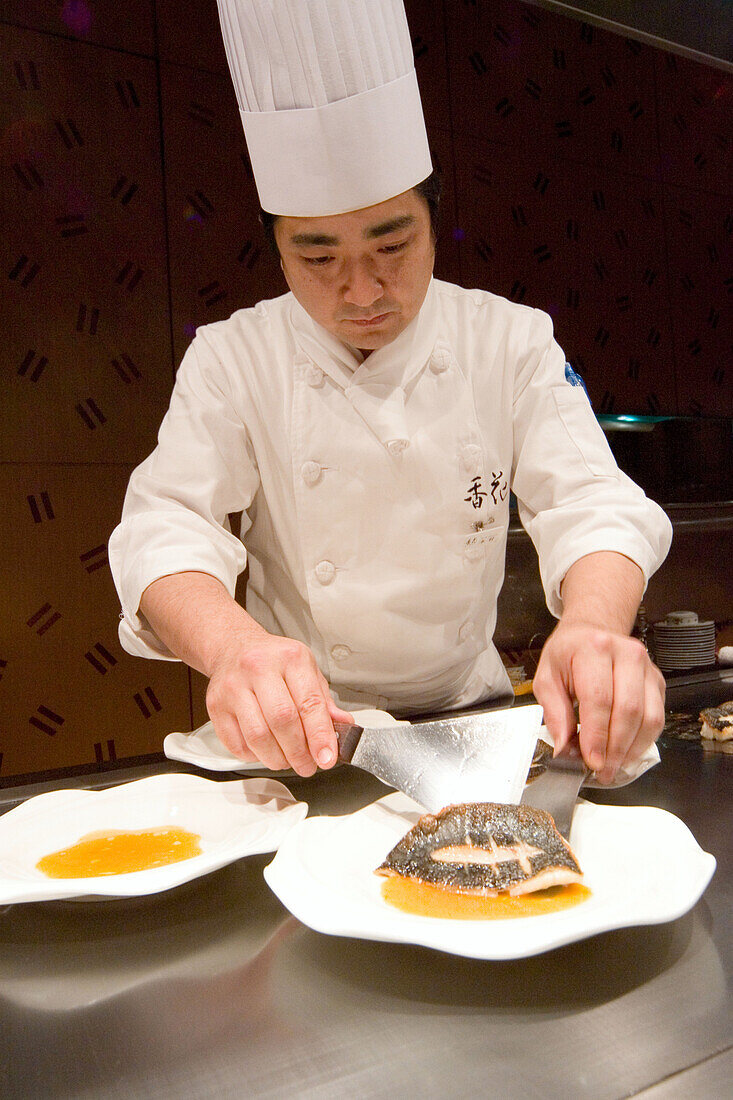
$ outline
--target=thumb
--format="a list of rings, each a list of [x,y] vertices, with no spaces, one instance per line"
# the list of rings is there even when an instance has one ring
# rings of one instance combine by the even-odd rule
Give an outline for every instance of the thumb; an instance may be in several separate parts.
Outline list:
[[[353,715],[339,707],[330,695],[327,692],[326,700],[327,708],[332,721],[336,721],[352,725],[356,724]]]

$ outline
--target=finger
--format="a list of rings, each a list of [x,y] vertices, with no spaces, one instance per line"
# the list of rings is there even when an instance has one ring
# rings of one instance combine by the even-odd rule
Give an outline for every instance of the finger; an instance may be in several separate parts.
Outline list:
[[[630,768],[643,756],[646,751],[656,740],[664,728],[665,716],[665,683],[663,677],[651,663],[645,681],[645,703],[644,718],[636,737],[628,749],[625,757],[621,764],[625,768]]]
[[[303,667],[290,667],[286,676],[286,682],[298,710],[310,759],[320,767],[326,769],[331,767],[336,763],[338,756],[338,746],[326,695],[321,685],[322,677],[314,675],[314,669]]]
[[[217,694],[210,683],[207,688],[206,699],[206,707],[217,737],[226,749],[243,761],[250,761],[256,758],[249,749],[247,745],[236,717],[231,709],[220,704]]]
[[[219,714],[211,713],[210,717],[217,737],[227,750],[244,762],[252,762],[257,760],[255,754],[248,748],[237,719],[231,713],[223,713]]]
[[[576,655],[573,664],[573,679],[578,702],[580,731],[579,737],[582,756],[591,770],[599,774],[605,766],[609,729],[613,703],[613,665],[610,648],[605,646],[596,646],[592,653]]]
[[[287,758],[280,745],[276,735],[270,726],[266,712],[259,698],[254,693],[238,704],[236,716],[244,739],[247,746],[264,766],[272,770],[284,770],[290,766]]]
[[[609,725],[609,734],[604,768],[597,776],[602,783],[611,783],[644,726],[647,700],[646,681],[651,668],[646,652],[641,645],[628,638],[615,652],[612,713]]]
[[[558,754],[576,734],[577,723],[573,707],[573,701],[566,686],[560,677],[552,678],[540,675],[539,682],[536,676],[533,682],[533,693],[542,707],[544,723],[554,746],[554,755]]]
[[[339,722],[351,725],[355,724],[355,719],[353,714],[345,710],[337,704],[331,694],[330,685],[319,669],[318,675],[321,686],[330,718],[334,722]]]

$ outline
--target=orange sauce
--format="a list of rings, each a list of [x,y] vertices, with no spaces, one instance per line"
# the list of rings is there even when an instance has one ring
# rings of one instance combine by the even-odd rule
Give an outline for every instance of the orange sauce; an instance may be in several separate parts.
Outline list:
[[[584,902],[590,895],[591,891],[583,885],[574,883],[516,896],[506,894],[490,897],[462,894],[399,876],[389,876],[382,885],[382,897],[391,905],[410,914],[440,918],[471,920],[495,920],[542,915],[570,908]]]
[[[87,834],[72,846],[45,856],[35,865],[38,869],[50,878],[81,878],[123,874],[154,868],[191,858],[201,853],[198,835],[178,827],[160,827],[140,830],[109,830]]]

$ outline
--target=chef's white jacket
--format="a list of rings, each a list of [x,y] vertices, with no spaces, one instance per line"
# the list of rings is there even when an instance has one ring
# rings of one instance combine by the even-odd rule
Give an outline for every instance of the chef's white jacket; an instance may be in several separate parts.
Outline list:
[[[338,701],[405,713],[451,707],[511,694],[509,682],[492,640],[504,565],[511,488],[517,496],[521,520],[535,544],[549,609],[559,616],[561,579],[576,559],[596,550],[614,550],[637,562],[647,579],[668,552],[672,527],[661,509],[618,469],[579,380],[567,366],[546,314],[484,292],[433,280],[419,314],[393,342],[364,359],[313,321],[290,293],[237,312],[228,320],[200,327],[181,364],[156,449],[132,474],[121,521],[110,540],[109,557],[123,608],[119,634],[125,650],[141,656],[174,659],[138,612],[142,592],[162,575],[191,570],[209,572],[233,594],[237,576],[249,564],[246,609],[269,632],[298,639],[311,648]],[[228,515],[242,511],[241,539],[231,529]]]

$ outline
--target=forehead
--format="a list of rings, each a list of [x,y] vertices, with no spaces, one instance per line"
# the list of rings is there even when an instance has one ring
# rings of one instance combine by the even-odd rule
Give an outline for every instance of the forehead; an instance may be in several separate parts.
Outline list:
[[[398,232],[429,223],[429,214],[426,202],[413,190],[377,205],[342,214],[319,217],[303,217],[279,216],[274,224],[278,238],[299,247],[310,245],[332,247],[352,242],[376,240],[391,233]]]

